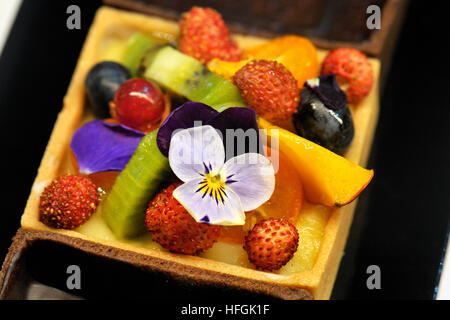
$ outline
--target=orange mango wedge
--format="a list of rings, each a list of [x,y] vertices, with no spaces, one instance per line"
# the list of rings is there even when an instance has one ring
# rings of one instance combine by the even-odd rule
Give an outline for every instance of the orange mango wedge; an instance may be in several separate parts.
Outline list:
[[[319,65],[317,49],[309,39],[294,35],[287,35],[275,38],[272,40],[248,50],[244,52],[244,57],[251,59],[258,59],[275,60],[284,65],[293,75],[297,81],[300,88],[302,88],[305,81],[309,79],[317,77],[319,74]]]
[[[249,62],[251,61],[251,59],[247,59],[234,62],[225,61],[220,59],[214,58],[207,65],[210,71],[220,75],[225,78],[231,81],[232,81],[232,78],[235,73]]]
[[[293,75],[297,81],[300,88],[302,88],[305,81],[309,79],[317,77],[319,73],[319,64],[317,50],[310,40],[303,37],[291,35],[279,37],[245,51],[242,60],[235,62],[230,62],[217,59],[214,59],[209,62],[208,67],[211,71],[220,75],[230,80],[234,74],[246,64],[252,60],[260,59],[277,61],[285,66]]]
[[[272,140],[272,148],[274,148],[273,141],[278,139],[279,149],[289,156],[296,167],[303,183],[303,187],[305,194],[307,200],[312,203],[325,205],[330,207],[334,206],[339,207],[347,204],[353,201],[365,188],[369,183],[374,175],[374,171],[363,168],[334,153],[329,150],[318,145],[293,133],[276,126],[259,117],[258,122],[260,129],[267,129],[267,139],[269,144]]]

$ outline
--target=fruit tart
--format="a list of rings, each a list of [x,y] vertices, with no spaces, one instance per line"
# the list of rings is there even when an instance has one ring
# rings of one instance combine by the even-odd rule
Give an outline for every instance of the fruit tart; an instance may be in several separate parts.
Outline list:
[[[268,39],[229,33],[220,13],[210,8],[194,7],[176,22],[102,6],[98,11],[88,35],[32,189],[21,223],[23,229],[39,231],[42,235],[92,253],[168,273],[183,279],[248,290],[286,299],[329,299],[358,196],[370,182],[375,172],[364,168],[370,148],[378,112],[377,90],[379,62],[350,47],[330,51],[318,50],[307,38],[291,35]]]

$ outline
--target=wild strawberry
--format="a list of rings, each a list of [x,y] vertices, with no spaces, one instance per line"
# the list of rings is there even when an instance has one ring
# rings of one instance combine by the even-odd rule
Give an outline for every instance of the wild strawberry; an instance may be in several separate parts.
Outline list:
[[[252,60],[233,75],[233,81],[239,89],[244,99],[251,108],[255,109],[256,113],[271,122],[277,122],[289,119],[297,109],[299,101],[300,90],[296,80],[288,69],[281,64],[275,61],[259,60]]]
[[[299,236],[296,228],[291,223],[286,220],[280,219],[270,218],[266,220],[263,220],[256,224],[246,237],[244,248],[247,251],[249,259],[257,268],[269,271],[280,269],[283,266],[292,258],[297,249]]]
[[[183,14],[182,18],[179,23],[181,32],[181,35],[179,47],[180,51],[197,59],[204,64],[208,63],[211,59],[216,58],[227,61],[236,61],[241,58],[242,52],[236,43],[231,39],[227,28],[221,16],[216,10],[210,8],[194,7],[187,13]]]
[[[194,255],[200,254],[211,247],[218,239],[221,231],[220,226],[210,225],[203,223],[198,223],[173,196],[173,191],[180,183],[174,183],[159,193],[150,203],[146,213],[145,221],[147,228],[152,233],[152,239],[167,249],[173,252]]]
[[[49,226],[54,228],[71,229],[76,228],[88,220],[95,211],[99,203],[100,194],[96,185],[89,179],[85,177],[72,175],[66,175],[60,177],[52,182],[46,187],[41,195],[39,208],[40,212],[40,221]]]
[[[350,48],[340,48],[331,51],[323,61],[321,73],[322,75],[329,74],[336,74],[339,78],[343,79],[348,83],[348,87],[345,91],[348,103],[357,103],[369,93],[373,83],[373,73],[372,66],[365,55],[356,49]]]

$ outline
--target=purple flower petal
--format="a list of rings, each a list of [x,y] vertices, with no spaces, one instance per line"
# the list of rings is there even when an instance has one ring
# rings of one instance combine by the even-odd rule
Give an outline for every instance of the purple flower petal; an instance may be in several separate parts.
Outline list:
[[[217,111],[205,104],[197,102],[187,102],[182,105],[173,111],[171,113],[159,128],[157,136],[157,145],[163,155],[168,156],[170,142],[173,132],[178,129],[186,129],[194,126],[194,122],[202,122],[200,126],[204,124],[219,113]]]
[[[253,109],[242,107],[231,107],[217,114],[217,115],[206,123],[221,131],[224,144],[226,151],[226,159],[246,153],[252,152],[257,153],[264,153],[260,148],[260,141],[259,130],[256,119],[256,114]]]
[[[312,90],[317,94],[320,99],[328,108],[332,110],[337,111],[345,107],[347,99],[345,92],[340,88],[336,80],[336,76],[337,75],[333,74],[319,76],[318,78],[310,79],[305,82],[305,86]]]
[[[256,114],[254,110],[250,108],[240,107],[230,107],[217,114],[206,123],[221,131],[224,137],[226,129],[243,129],[244,131],[251,128],[252,129],[258,130],[258,127],[256,119]]]
[[[256,114],[253,109],[241,107],[231,107],[226,109],[220,113],[212,108],[202,103],[194,102],[186,102],[171,113],[159,129],[157,137],[157,143],[160,150],[167,157],[173,132],[178,129],[186,129],[194,126],[195,124],[200,125],[209,125],[221,131],[224,145],[227,146],[226,141],[227,129],[231,129],[237,139],[237,143],[243,140],[244,146],[235,150],[231,144],[232,150],[227,150],[227,159],[241,154],[245,152],[259,152],[259,133],[256,118]],[[249,136],[256,137],[256,143],[252,144],[252,140]],[[236,129],[242,129],[242,131],[236,131]],[[242,137],[238,133],[243,133]]]
[[[142,138],[146,135],[141,132],[120,124],[109,123],[101,120],[94,120],[77,129],[72,138],[70,146],[74,154],[77,159],[80,173],[89,174],[97,172],[110,171],[120,171],[125,167]]]

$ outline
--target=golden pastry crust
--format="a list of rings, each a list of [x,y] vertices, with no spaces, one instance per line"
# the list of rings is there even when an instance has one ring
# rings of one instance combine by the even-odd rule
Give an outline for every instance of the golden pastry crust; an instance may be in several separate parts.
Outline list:
[[[138,261],[150,268],[162,269],[177,276],[195,281],[203,281],[226,285],[237,286],[247,290],[256,291],[286,299],[298,299],[310,297],[317,299],[329,299],[353,216],[356,200],[345,207],[334,209],[328,221],[317,259],[314,266],[311,270],[290,275],[282,275],[260,271],[194,256],[179,255],[164,251],[139,247],[122,242],[97,239],[72,230],[58,230],[52,229],[39,222],[39,198],[44,186],[61,174],[67,172],[70,162],[68,148],[73,133],[82,121],[85,102],[84,79],[89,69],[103,58],[98,53],[100,47],[107,45],[104,40],[106,34],[113,34],[125,38],[137,31],[158,35],[169,40],[176,38],[179,32],[177,23],[146,15],[128,12],[107,7],[101,7],[98,11],[85,42],[67,93],[64,99],[64,106],[57,120],[44,155],[21,221],[22,229],[35,231],[32,235],[59,241],[92,253],[132,263]],[[370,59],[374,70],[374,86],[368,96],[355,107],[351,107],[355,128],[354,141],[346,154],[346,158],[364,167],[368,157],[378,115],[378,82],[380,63],[375,59]],[[243,49],[262,43],[264,39],[249,36],[233,35]],[[319,49],[320,62],[327,52]]]

